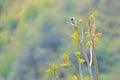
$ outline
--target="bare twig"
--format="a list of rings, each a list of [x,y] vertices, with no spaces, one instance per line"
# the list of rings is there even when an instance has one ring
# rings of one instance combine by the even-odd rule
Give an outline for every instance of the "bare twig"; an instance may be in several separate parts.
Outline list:
[[[96,80],[98,80],[98,66],[97,62],[96,53],[94,42],[94,37],[91,35],[95,33],[93,31],[92,33],[92,28],[91,23],[89,17],[87,17],[88,26],[89,28],[89,32],[91,37],[92,43],[93,52],[94,56],[94,64],[96,76]],[[94,24],[95,26],[95,22],[94,20]]]
[[[74,73],[74,74],[78,76],[77,71],[75,67],[71,61],[70,60],[71,67]]]
[[[94,63],[96,74],[96,80],[98,80],[98,67],[97,60],[95,47],[94,42],[94,40],[92,40],[93,51],[94,57]]]
[[[90,45],[90,66],[92,66],[92,55],[93,57],[92,53],[93,55],[92,50],[92,45]]]
[[[80,24],[81,28],[81,33],[82,35],[81,38],[82,36],[81,41],[82,42],[84,38],[84,35],[83,30],[84,32],[82,24]]]
[[[86,62],[87,63],[90,76],[91,80],[94,80],[92,70],[90,66],[87,54],[83,45],[80,41],[80,40],[79,38],[79,43],[82,49]]]
[[[82,67],[80,62],[79,61],[78,59],[79,70],[80,72],[80,79],[78,80],[84,80],[82,72]]]
[[[59,80],[58,76],[56,72],[57,71],[54,71],[54,75],[56,79],[57,80]]]

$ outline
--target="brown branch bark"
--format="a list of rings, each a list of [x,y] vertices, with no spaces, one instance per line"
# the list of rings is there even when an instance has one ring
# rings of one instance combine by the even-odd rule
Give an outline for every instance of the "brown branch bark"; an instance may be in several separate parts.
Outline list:
[[[79,70],[80,72],[80,76],[79,80],[84,80],[82,72],[82,67],[80,62],[79,61],[78,59]]]
[[[96,77],[96,80],[98,80],[98,66],[97,62],[96,51],[94,43],[94,36],[92,35],[93,33],[91,23],[89,17],[87,17],[88,27],[89,27],[90,39],[92,42],[93,53],[94,59],[94,65]]]
[[[98,67],[97,58],[96,51],[94,43],[94,40],[92,40],[92,44],[94,57],[94,65],[96,73],[96,80],[98,80]]]
[[[90,66],[87,54],[83,45],[80,41],[79,39],[79,43],[82,49],[83,53],[84,56],[87,64],[90,76],[90,79],[93,80],[94,80],[94,79],[91,67]]]

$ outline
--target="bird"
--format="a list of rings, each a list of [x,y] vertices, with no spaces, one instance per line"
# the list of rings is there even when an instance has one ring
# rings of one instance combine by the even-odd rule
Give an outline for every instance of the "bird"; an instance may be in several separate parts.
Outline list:
[[[71,24],[73,25],[77,25],[77,21],[74,17],[71,17],[70,21],[71,19]]]

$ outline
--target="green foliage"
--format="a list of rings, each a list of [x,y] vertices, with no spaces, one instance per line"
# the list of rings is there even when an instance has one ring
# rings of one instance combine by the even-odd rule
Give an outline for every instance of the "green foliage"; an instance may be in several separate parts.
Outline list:
[[[15,57],[13,53],[8,53],[10,54],[0,54],[0,58],[1,60],[0,65],[3,65],[1,66],[0,67],[0,75],[8,75],[10,72],[9,71],[12,65],[11,63],[12,63]]]
[[[24,17],[26,21],[30,20],[34,20],[35,16],[36,18],[38,13],[38,8],[36,6],[32,5],[30,7],[29,5],[25,11],[24,16]]]
[[[4,3],[4,0],[0,0],[0,15],[1,15]]]
[[[10,32],[14,32],[15,31],[17,27],[19,22],[18,19],[19,18],[9,17],[6,22],[6,26],[9,31],[10,29]]]
[[[0,49],[1,51],[2,47],[4,44],[3,40],[0,38]]]

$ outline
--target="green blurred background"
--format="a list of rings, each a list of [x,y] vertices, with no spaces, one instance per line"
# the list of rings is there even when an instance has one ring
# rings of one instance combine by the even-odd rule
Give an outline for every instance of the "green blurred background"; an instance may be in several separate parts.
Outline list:
[[[66,53],[71,56],[74,62],[74,57],[72,57],[74,51],[79,50],[79,49],[80,48],[75,45],[70,37],[70,36],[72,32],[72,27],[70,23],[70,18],[74,16],[74,17],[78,19],[81,18],[85,19],[83,23],[85,27],[87,26],[85,21],[87,16],[89,12],[93,11],[95,13],[97,21],[96,20],[97,25],[97,29],[103,33],[103,36],[97,46],[97,54],[99,69],[99,80],[120,80],[120,75],[119,77],[120,71],[120,17],[120,0],[0,0],[0,80],[54,80],[54,78],[48,76],[45,71],[53,61],[57,63],[61,63],[61,57],[62,53]],[[67,78],[68,74],[66,69],[62,68],[60,72],[60,76],[64,79],[61,80],[68,80]],[[71,74],[69,71],[68,72]]]

